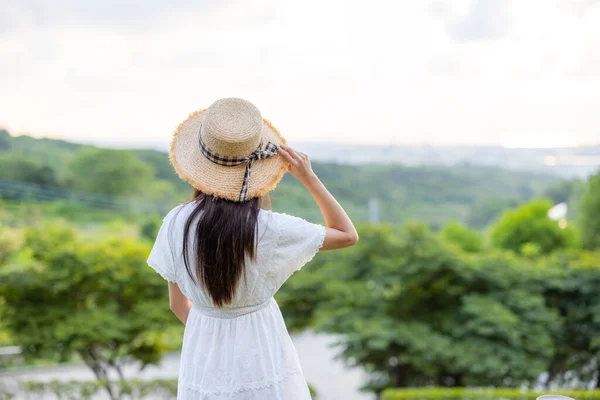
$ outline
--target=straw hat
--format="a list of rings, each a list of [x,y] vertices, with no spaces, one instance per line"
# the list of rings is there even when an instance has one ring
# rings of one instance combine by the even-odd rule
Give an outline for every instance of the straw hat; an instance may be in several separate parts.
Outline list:
[[[208,108],[193,113],[179,125],[173,135],[169,156],[170,160],[179,176],[196,188],[207,194],[235,201],[242,201],[263,195],[276,187],[286,170],[286,162],[277,154],[277,146],[287,143],[275,127],[267,120],[262,117],[260,111],[250,102],[237,98],[225,98],[217,101]]]

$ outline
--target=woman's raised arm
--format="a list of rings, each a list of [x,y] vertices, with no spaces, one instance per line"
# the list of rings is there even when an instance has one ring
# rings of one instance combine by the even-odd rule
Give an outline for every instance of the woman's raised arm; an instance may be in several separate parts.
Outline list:
[[[319,207],[326,223],[327,229],[326,236],[321,250],[330,250],[353,246],[358,240],[358,234],[352,222],[344,210],[319,179],[313,171],[307,154],[298,152],[286,145],[279,146],[279,153],[289,164],[288,171],[306,187]]]

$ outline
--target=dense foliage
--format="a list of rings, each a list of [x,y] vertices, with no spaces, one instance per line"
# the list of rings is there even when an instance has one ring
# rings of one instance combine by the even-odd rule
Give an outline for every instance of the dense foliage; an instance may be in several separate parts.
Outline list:
[[[494,250],[483,253],[470,254],[448,245],[421,225],[411,225],[398,229],[387,227],[362,227],[359,232],[361,239],[358,245],[335,256],[326,253],[318,256],[307,272],[294,276],[277,296],[291,328],[300,329],[308,324],[320,331],[342,335],[339,344],[343,356],[350,364],[364,367],[374,379],[366,386],[376,391],[391,386],[525,386],[572,383],[576,379],[584,386],[598,375],[598,363],[600,328],[597,316],[600,303],[597,293],[600,288],[600,254],[571,251],[533,260]]]
[[[69,359],[74,352],[94,372],[98,379],[106,379],[111,369],[122,377],[122,366],[133,360],[140,361],[142,365],[159,362],[163,352],[168,349],[169,338],[161,331],[174,320],[168,309],[168,297],[164,280],[144,265],[149,247],[124,238],[108,238],[96,243],[78,238],[73,230],[62,226],[48,226],[27,231],[23,248],[9,256],[0,269],[0,297],[4,299],[2,311],[3,325],[12,332],[15,344],[19,345],[26,357],[56,357],[59,361]],[[116,398],[112,388],[106,386],[111,398]]]
[[[596,249],[600,248],[600,172],[590,178],[581,202],[581,211],[579,217],[580,221],[581,237],[584,247],[591,249]]]
[[[0,158],[0,179],[31,183],[35,184],[51,186],[55,186],[59,185],[55,170],[48,166],[27,158],[16,155],[5,155]]]
[[[0,387],[0,399],[24,398],[39,399],[48,398],[55,394],[57,399],[90,400],[99,398],[101,392],[108,386],[112,387],[117,399],[122,400],[134,400],[150,398],[167,400],[176,398],[177,392],[177,380],[171,379],[164,379],[144,380],[134,379],[132,380],[108,381],[103,380],[89,381],[24,381],[10,387]]]
[[[312,310],[304,308],[297,313],[295,303],[288,303],[285,297],[280,299],[286,316],[312,311],[317,330],[344,335],[340,343],[344,358],[367,369],[375,379],[370,385],[374,390],[390,386],[433,385],[516,385],[531,382],[544,371],[553,356],[552,335],[560,330],[559,314],[544,306],[544,298],[537,287],[538,270],[507,254],[495,253],[478,256],[467,256],[447,246],[423,226],[413,225],[399,230],[383,227],[363,227],[360,231],[361,240],[356,247],[343,252],[343,256],[317,264],[308,277],[301,275],[294,279],[318,282],[321,297]],[[297,297],[289,292],[296,287],[291,285],[282,290],[291,300]]]
[[[150,165],[141,161],[131,151],[100,149],[85,149],[78,152],[68,165],[69,174],[67,180],[69,186],[86,193],[97,193],[112,196],[121,196],[134,195],[143,191],[145,185],[150,183],[154,173]]]
[[[551,363],[548,367],[547,381],[563,385],[572,383],[575,377],[582,383],[591,382],[596,388],[600,388],[600,295],[600,252],[593,253],[570,251],[563,253],[558,253],[541,261],[546,267],[540,281],[544,286],[547,305],[555,309],[560,313],[562,321],[562,328],[559,335],[554,338],[555,353]]]

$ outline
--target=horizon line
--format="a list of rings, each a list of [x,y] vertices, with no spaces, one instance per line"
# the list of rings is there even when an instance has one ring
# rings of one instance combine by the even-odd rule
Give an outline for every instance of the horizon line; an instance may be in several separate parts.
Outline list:
[[[538,150],[591,148],[600,147],[600,141],[595,143],[566,144],[534,145],[518,145],[514,143],[495,144],[469,143],[442,143],[420,142],[411,142],[369,143],[358,143],[350,141],[314,140],[309,140],[305,141],[295,141],[296,144],[307,145],[324,145],[351,146],[355,147],[364,146],[372,148],[383,147],[397,148],[402,147],[426,147],[449,148],[497,148],[521,150]],[[38,139],[45,139],[69,142],[83,145],[102,146],[125,149],[136,149],[134,148],[160,150],[156,145],[164,144],[167,152],[170,138],[164,140],[158,139],[152,139],[148,141],[140,140],[131,140],[129,141],[115,138],[83,140],[78,138],[52,134],[12,133],[5,128],[0,127],[0,130],[5,130],[12,137],[19,137],[23,136]],[[148,145],[144,146],[145,141]]]

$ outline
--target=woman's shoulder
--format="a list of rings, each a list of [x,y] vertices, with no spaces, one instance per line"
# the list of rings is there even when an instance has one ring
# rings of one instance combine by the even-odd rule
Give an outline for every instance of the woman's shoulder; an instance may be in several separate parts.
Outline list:
[[[282,212],[265,209],[260,209],[259,216],[259,220],[271,224],[275,225],[271,227],[283,227],[288,226],[309,224],[309,222],[302,218]],[[177,220],[185,222],[195,208],[195,203],[192,201],[180,204],[174,207],[164,216],[163,221]]]
[[[284,212],[279,212],[267,209],[261,209],[261,213],[264,215],[268,216],[270,218],[277,219],[281,220],[281,219],[285,220],[286,219],[301,219],[301,218],[288,214]]]
[[[172,208],[163,218],[163,223],[185,223],[186,219],[194,209],[193,202],[187,202],[178,205]]]
[[[270,236],[277,240],[280,234],[288,230],[290,226],[290,222],[296,220],[301,220],[300,218],[284,213],[265,209],[261,209],[259,215],[259,234],[262,230],[261,237],[265,234],[271,232]]]
[[[277,212],[269,210],[261,210],[261,213],[271,222],[271,226],[276,229],[280,233],[289,233],[298,232],[301,234],[309,230],[324,230],[325,228],[321,225],[312,223],[302,218],[282,212]]]
[[[322,225],[310,222],[300,217],[284,213],[269,211],[264,211],[264,216],[271,219],[271,226],[273,227],[275,244],[271,249],[271,254],[272,265],[276,266],[278,273],[275,275],[278,282],[282,283],[295,271],[299,269],[305,264],[312,259],[322,246],[326,235],[326,228]]]
[[[278,227],[282,227],[295,222],[297,223],[301,221],[306,221],[301,218],[282,212],[278,212],[270,210],[261,209],[260,213],[262,217],[262,219],[267,221],[271,221]]]
[[[273,231],[276,233],[302,230],[315,225],[302,218],[282,212],[280,212],[264,209],[260,209],[259,216],[259,230],[268,231]],[[163,219],[163,223],[171,226],[183,226],[191,215],[195,208],[195,203],[192,201],[177,205],[166,214]]]

